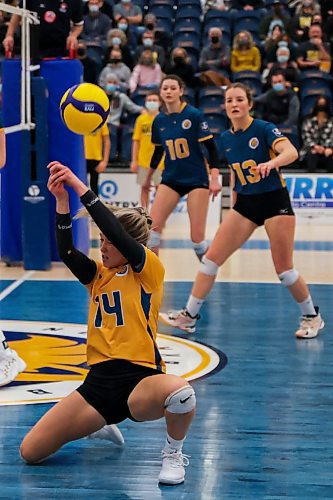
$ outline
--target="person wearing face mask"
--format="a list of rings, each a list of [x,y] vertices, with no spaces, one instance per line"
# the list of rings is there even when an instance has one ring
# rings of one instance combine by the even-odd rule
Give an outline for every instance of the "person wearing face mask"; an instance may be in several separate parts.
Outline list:
[[[210,70],[214,71],[227,70],[229,66],[230,62],[230,48],[228,44],[223,40],[223,35],[221,29],[217,27],[213,27],[209,29],[208,36],[209,42],[201,51],[199,61],[199,67],[200,71],[205,71]]]
[[[283,71],[288,85],[294,86],[298,82],[299,74],[298,68],[296,62],[290,60],[290,51],[288,47],[284,45],[277,48],[276,55],[276,62],[267,64],[267,68],[265,68],[263,72],[263,76],[265,75],[264,83],[267,83],[270,87],[272,73],[273,75],[279,70]]]
[[[97,62],[88,55],[86,43],[82,40],[79,40],[77,52],[77,56],[81,63],[83,67],[83,82],[97,84],[98,77],[100,68]]]
[[[141,24],[142,20],[142,10],[138,5],[134,5],[131,0],[122,0],[114,6],[113,15],[115,21],[117,22],[120,17],[125,17],[128,21],[129,24],[137,25]]]
[[[259,25],[259,37],[263,40],[271,36],[274,26],[280,25],[283,30],[284,31],[289,21],[288,17],[285,14],[284,8],[282,0],[273,0],[271,5],[272,9],[268,14],[263,17]]]
[[[127,37],[125,33],[121,29],[117,28],[110,30],[107,35],[107,44],[110,50],[114,48],[121,49],[122,53],[122,59],[125,65],[129,67],[132,70],[134,66],[134,62],[132,54],[127,42]],[[104,64],[105,66],[109,61],[109,54],[107,54],[107,58]]]
[[[194,88],[199,84],[195,75],[195,71],[189,60],[188,55],[185,48],[177,47],[172,50],[170,60],[170,64],[165,70],[165,74],[174,74],[180,77],[187,87]]]
[[[100,0],[88,0],[88,5],[89,13],[84,16],[84,27],[82,32],[81,37],[86,43],[87,47],[93,47],[105,49],[106,45],[107,34],[111,28],[112,24],[110,18],[105,14],[100,11],[101,5]]]
[[[255,107],[255,116],[265,120],[270,120],[279,125],[290,126],[298,125],[300,105],[297,95],[292,89],[288,87],[284,74],[281,70],[277,70],[276,73],[271,75],[271,89],[264,93],[254,99]]]
[[[329,51],[329,46],[323,40],[322,27],[317,24],[310,25],[309,34],[309,40],[299,45],[297,61],[300,70],[319,69],[328,72],[331,66],[331,57]]]
[[[98,80],[98,84],[102,87],[104,87],[110,73],[116,75],[118,78],[121,91],[127,92],[129,85],[129,80],[131,75],[131,71],[122,61],[122,53],[121,49],[115,48],[110,50],[110,55],[108,64],[104,67],[99,76]]]
[[[159,86],[162,78],[162,72],[161,67],[158,62],[155,62],[153,53],[150,49],[146,49],[141,53],[138,64],[134,67],[129,83],[129,87],[131,94],[135,91],[138,86],[143,87],[150,87]]]
[[[155,44],[163,48],[166,54],[169,53],[169,49],[172,44],[172,39],[171,35],[167,32],[163,30],[159,30],[156,26],[157,21],[155,15],[149,12],[144,19],[144,27],[149,31],[154,32],[154,36]]]
[[[310,117],[305,119],[302,125],[302,147],[300,153],[300,159],[303,160],[305,168],[310,172],[315,172],[320,168],[325,170],[326,172],[333,173],[333,118],[330,103],[326,97],[320,96],[317,99]]]
[[[162,69],[164,68],[165,60],[165,52],[163,48],[155,43],[155,36],[153,31],[145,31],[142,36],[142,43],[137,47],[134,58],[137,62],[141,55],[144,50],[149,49],[153,52],[154,60],[158,62]]]
[[[233,43],[233,47],[231,55],[231,64],[230,66],[233,73],[246,70],[254,71],[259,72],[261,67],[261,57],[259,49],[255,45],[251,34],[247,31],[240,31],[234,38]]]
[[[134,53],[138,44],[138,38],[137,27],[134,25],[129,24],[129,23],[126,17],[120,17],[117,22],[117,29],[121,30],[126,36],[127,40],[127,44],[130,50]]]
[[[138,114],[144,111],[144,107],[140,106],[136,104],[124,93],[120,91],[120,86],[118,77],[115,74],[109,73],[104,88],[109,98],[110,104],[110,113],[108,119],[108,124],[114,126],[118,129],[122,115],[125,111],[129,113]]]
[[[145,180],[150,165],[150,161],[154,150],[154,146],[151,141],[152,129],[152,124],[159,111],[161,103],[160,97],[158,92],[152,91],[147,94],[145,105],[147,112],[140,115],[136,120],[132,140],[132,147],[131,172],[136,173],[137,175],[137,184],[141,186],[140,198],[141,206],[145,208],[149,207],[149,194],[147,190],[143,190],[142,186]],[[162,158],[157,167],[152,178],[153,185],[156,189],[161,181],[161,176],[164,166],[164,158]]]
[[[296,9],[295,15],[292,16],[287,26],[287,31],[293,41],[297,43],[301,43],[307,41],[309,37],[309,30],[311,25],[313,21],[313,16],[321,10],[316,11],[315,4],[312,0],[303,0]]]

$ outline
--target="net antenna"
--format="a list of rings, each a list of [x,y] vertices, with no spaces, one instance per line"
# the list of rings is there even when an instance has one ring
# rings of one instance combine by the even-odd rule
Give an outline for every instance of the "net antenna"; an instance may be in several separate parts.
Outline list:
[[[20,124],[15,125],[5,128],[6,133],[16,132],[22,130],[31,130],[35,128],[35,124],[32,123],[31,114],[31,85],[30,72],[39,69],[39,65],[32,66],[30,63],[30,25],[35,25],[40,24],[37,13],[26,9],[26,0],[23,0],[23,8],[15,7],[4,3],[0,3],[0,10],[11,14],[15,14],[21,16],[21,104],[20,108],[21,114],[21,120]]]

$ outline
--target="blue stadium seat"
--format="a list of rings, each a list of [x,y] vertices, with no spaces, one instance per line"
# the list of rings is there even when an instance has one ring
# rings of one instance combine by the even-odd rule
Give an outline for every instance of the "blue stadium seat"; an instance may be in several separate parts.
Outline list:
[[[199,18],[178,18],[180,19],[176,19],[174,27],[174,34],[178,33],[179,31],[183,31],[201,33],[201,22]]]
[[[189,104],[193,106],[197,105],[196,104],[195,99],[195,92],[192,88],[186,87],[184,91],[184,95],[183,96],[185,101]]]
[[[297,126],[291,126],[282,124],[278,124],[278,128],[290,141],[295,147],[297,149],[301,148],[300,147],[300,136],[299,131]]]
[[[124,160],[131,161],[132,143],[133,127],[128,126],[124,125],[122,129],[121,138],[121,156]]]
[[[262,88],[261,75],[259,72],[244,70],[246,71],[241,71],[234,73],[233,74],[233,81],[236,82],[240,82],[250,87],[255,97],[262,93]]]
[[[146,96],[150,91],[154,90],[159,91],[159,86],[153,85],[155,86],[138,86],[134,92],[131,96],[131,98],[134,102],[140,106],[144,106]]]
[[[199,18],[202,14],[201,5],[195,4],[182,5],[182,1],[178,6],[176,12],[176,19],[187,17],[195,17]]]
[[[167,33],[172,33],[173,29],[173,20],[168,17],[157,17],[156,20],[156,29],[162,31],[169,32]]]
[[[195,5],[200,7],[201,9],[201,0],[180,0],[180,4],[179,5],[181,4],[181,6],[188,5]]]
[[[216,113],[220,113],[223,111],[224,101],[224,96],[220,94],[221,95],[211,95],[199,96],[198,105],[199,109],[204,113],[207,114]]]
[[[301,71],[299,78],[299,86],[301,93],[307,92],[309,90],[316,90],[316,89],[320,90],[324,88],[330,91],[331,87],[331,78],[328,74],[321,71],[315,70],[308,70],[306,71]]]
[[[200,100],[200,99],[205,97],[206,96],[222,96],[220,97],[224,98],[224,92],[220,87],[212,86],[208,86],[201,89],[200,88],[199,95],[199,102]]]
[[[199,34],[195,32],[179,32],[174,34],[173,41],[173,47],[177,47],[192,48],[196,49],[199,54],[201,40],[200,39],[200,34]]]
[[[173,5],[171,4],[154,4],[149,7],[149,13],[153,13],[156,17],[160,17],[172,19],[174,18],[174,12]]]
[[[229,128],[228,121],[226,116],[220,113],[207,113],[205,116],[210,129],[215,138],[217,136]]]

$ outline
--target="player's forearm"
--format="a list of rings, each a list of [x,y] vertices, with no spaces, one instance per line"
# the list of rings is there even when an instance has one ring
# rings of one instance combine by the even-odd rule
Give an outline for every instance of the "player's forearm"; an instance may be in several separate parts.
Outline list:
[[[133,140],[132,143],[132,157],[131,161],[137,163],[138,159],[139,143],[137,140]]]
[[[298,153],[295,147],[290,143],[277,155],[277,157],[270,161],[272,161],[273,162],[274,168],[278,169],[284,166],[288,166],[289,165],[298,159]]]
[[[109,136],[104,136],[103,139],[103,162],[107,164],[108,164],[110,156],[111,142]]]
[[[13,37],[16,31],[16,30],[20,23],[20,16],[16,15],[18,14],[13,14],[10,21],[8,25],[6,36],[11,36]]]

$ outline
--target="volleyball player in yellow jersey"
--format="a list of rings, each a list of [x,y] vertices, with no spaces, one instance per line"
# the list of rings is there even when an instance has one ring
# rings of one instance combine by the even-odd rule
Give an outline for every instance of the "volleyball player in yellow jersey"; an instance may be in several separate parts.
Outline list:
[[[16,352],[8,346],[4,333],[0,329],[0,387],[1,387],[10,383],[15,379],[20,372],[24,371],[26,367],[26,363],[20,358]],[[5,131],[0,122],[0,169],[5,166],[6,160],[6,146]]]
[[[95,132],[84,136],[84,143],[87,171],[90,175],[90,189],[98,196],[98,182],[99,174],[105,170],[109,161],[111,142],[107,124],[105,124]]]
[[[195,394],[193,388],[181,377],[165,374],[165,366],[156,343],[158,312],[162,298],[164,268],[157,256],[146,247],[151,219],[142,208],[135,209],[107,208],[91,190],[68,168],[55,161],[49,165],[50,175],[48,187],[56,199],[56,229],[59,254],[66,265],[88,290],[90,297],[87,344],[87,359],[90,369],[82,385],[47,412],[22,441],[20,450],[22,458],[29,463],[36,463],[48,457],[66,443],[97,432],[107,431],[108,427],[129,418],[135,421],[155,420],[165,416],[167,429],[167,439],[162,454],[162,467],[159,477],[160,483],[177,484],[183,482],[188,459],[182,452],[182,444],[195,412]],[[102,262],[95,262],[77,250],[73,245],[68,195],[65,185],[74,189],[101,232],[101,247]]]
[[[137,174],[137,183],[142,186],[146,178],[148,170],[150,166],[150,162],[155,146],[153,145],[151,140],[152,126],[153,121],[159,112],[159,108],[161,104],[159,93],[152,91],[147,94],[145,103],[146,113],[140,115],[136,120],[132,139],[132,150],[131,171]],[[161,179],[161,173],[164,167],[164,156],[159,163],[157,168],[152,176],[152,180],[155,187],[159,186]],[[149,203],[149,191],[141,189],[140,197],[141,205],[144,207],[148,207]]]

